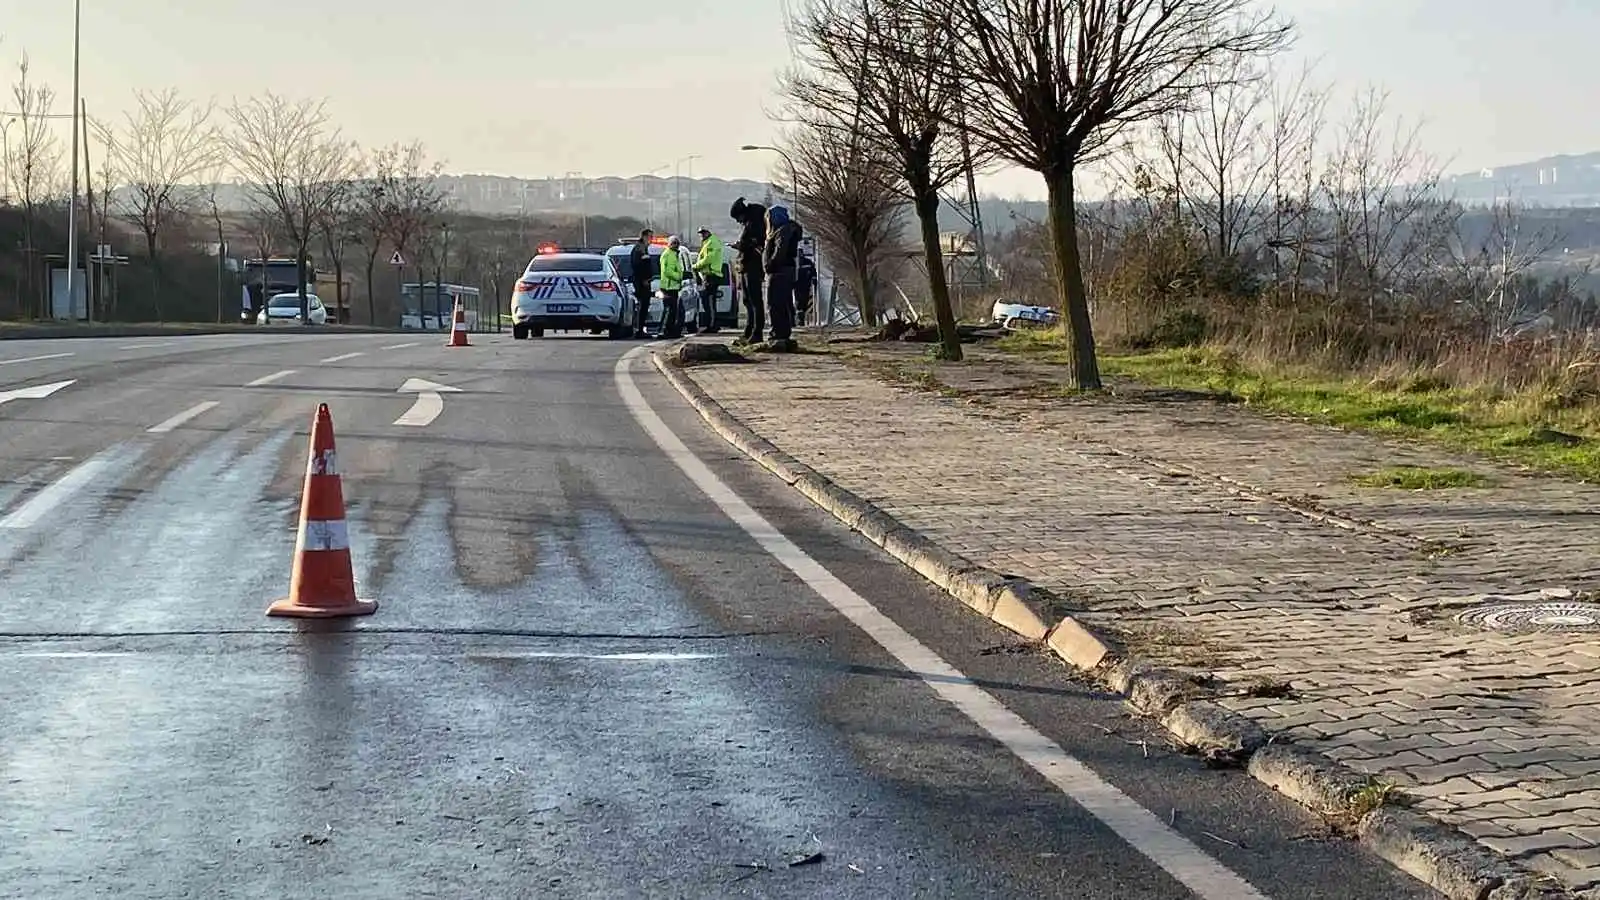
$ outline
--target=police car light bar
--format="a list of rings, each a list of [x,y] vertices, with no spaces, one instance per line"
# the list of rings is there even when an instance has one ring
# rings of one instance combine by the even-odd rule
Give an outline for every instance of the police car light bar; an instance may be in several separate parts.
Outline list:
[[[536,253],[540,255],[559,253],[562,250],[558,244],[549,242],[538,245]]]

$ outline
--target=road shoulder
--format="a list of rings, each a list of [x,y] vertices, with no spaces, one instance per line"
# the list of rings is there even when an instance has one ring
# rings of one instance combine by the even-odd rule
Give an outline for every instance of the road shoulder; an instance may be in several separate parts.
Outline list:
[[[916,425],[947,426],[964,415],[955,403],[884,390],[872,394],[834,359],[804,355],[753,365],[681,369],[658,366],[719,435],[837,518],[976,611],[1050,651],[1124,696],[1134,708],[1160,722],[1178,741],[1222,765],[1242,766],[1259,780],[1306,805],[1386,859],[1452,897],[1564,896],[1545,877],[1514,865],[1467,834],[1426,817],[1427,808],[1407,808],[1382,769],[1362,771],[1319,752],[1322,748],[1221,704],[1229,686],[1209,684],[1195,672],[1164,665],[1106,637],[1078,615],[1076,599],[1050,587],[1043,589],[993,563],[997,547],[949,546],[903,520],[903,510],[918,499],[893,489],[894,477],[875,479],[892,486],[866,500],[829,476],[847,471],[858,484],[870,469],[923,468],[925,490],[960,480],[952,471],[925,472],[930,460],[941,456],[917,445]],[[826,441],[826,451],[800,438],[807,433],[849,434],[855,455],[838,440]],[[972,466],[954,452],[962,438],[945,433],[939,449],[954,465]],[[958,491],[941,514],[957,520],[966,514],[958,500],[972,499]],[[1050,514],[1073,515],[1068,497]],[[718,399],[733,396],[737,417]],[[982,521],[968,521],[968,531],[982,531]],[[872,458],[875,450],[889,454],[889,460]]]

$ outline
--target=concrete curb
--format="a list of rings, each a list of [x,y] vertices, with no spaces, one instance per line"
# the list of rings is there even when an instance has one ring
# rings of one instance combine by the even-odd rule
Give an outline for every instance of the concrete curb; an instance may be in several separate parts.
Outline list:
[[[130,325],[28,325],[0,327],[0,340],[47,340],[70,339],[182,337],[233,334],[419,334],[418,329],[380,328],[365,326],[273,326],[213,325],[169,326],[128,324]],[[438,332],[444,337],[448,338],[448,332]]]
[[[1351,768],[1269,734],[1254,721],[1219,704],[1190,676],[1133,658],[1069,614],[1051,625],[1042,593],[1027,581],[1007,578],[944,549],[782,451],[729,414],[690,377],[652,353],[653,364],[717,434],[841,521],[972,609],[1027,640],[1042,644],[1061,659],[1120,694],[1131,708],[1159,722],[1178,744],[1215,765],[1242,768],[1252,777],[1317,814],[1380,857],[1454,900],[1580,900],[1578,895],[1518,867],[1461,832],[1400,807],[1385,804],[1375,781]]]

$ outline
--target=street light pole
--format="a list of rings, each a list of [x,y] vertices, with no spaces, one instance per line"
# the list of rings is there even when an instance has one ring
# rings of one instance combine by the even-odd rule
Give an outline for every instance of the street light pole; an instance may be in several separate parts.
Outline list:
[[[788,166],[791,177],[790,189],[793,200],[793,219],[799,219],[800,209],[798,186],[797,168],[789,153],[777,147],[764,145],[743,145],[740,149],[747,152],[756,151],[768,151],[776,153],[784,159]],[[801,253],[797,250],[795,261],[795,269],[794,276],[796,285],[799,281]]]
[[[80,118],[79,112],[82,104],[80,86],[81,26],[81,0],[74,0],[72,129],[71,148],[71,198],[69,208],[69,225],[66,284],[68,316],[76,320],[76,268],[78,253],[77,211],[79,194]]]
[[[675,164],[675,177],[674,181],[675,193],[675,231],[682,236],[684,223],[683,218],[682,192],[683,184],[682,165],[686,162],[690,164],[690,175],[692,179],[692,162],[702,157],[697,154],[678,159]]]

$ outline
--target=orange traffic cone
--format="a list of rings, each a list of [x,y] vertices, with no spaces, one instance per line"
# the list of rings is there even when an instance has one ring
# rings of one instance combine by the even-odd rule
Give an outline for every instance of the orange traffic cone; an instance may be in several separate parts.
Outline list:
[[[269,606],[268,616],[330,618],[372,614],[377,608],[377,601],[356,599],[341,480],[337,468],[333,426],[328,405],[320,404],[316,412],[310,443],[310,453],[304,485],[297,541],[289,595]]]
[[[451,337],[446,347],[464,347],[471,346],[468,340],[464,306],[458,299],[455,305]]]

